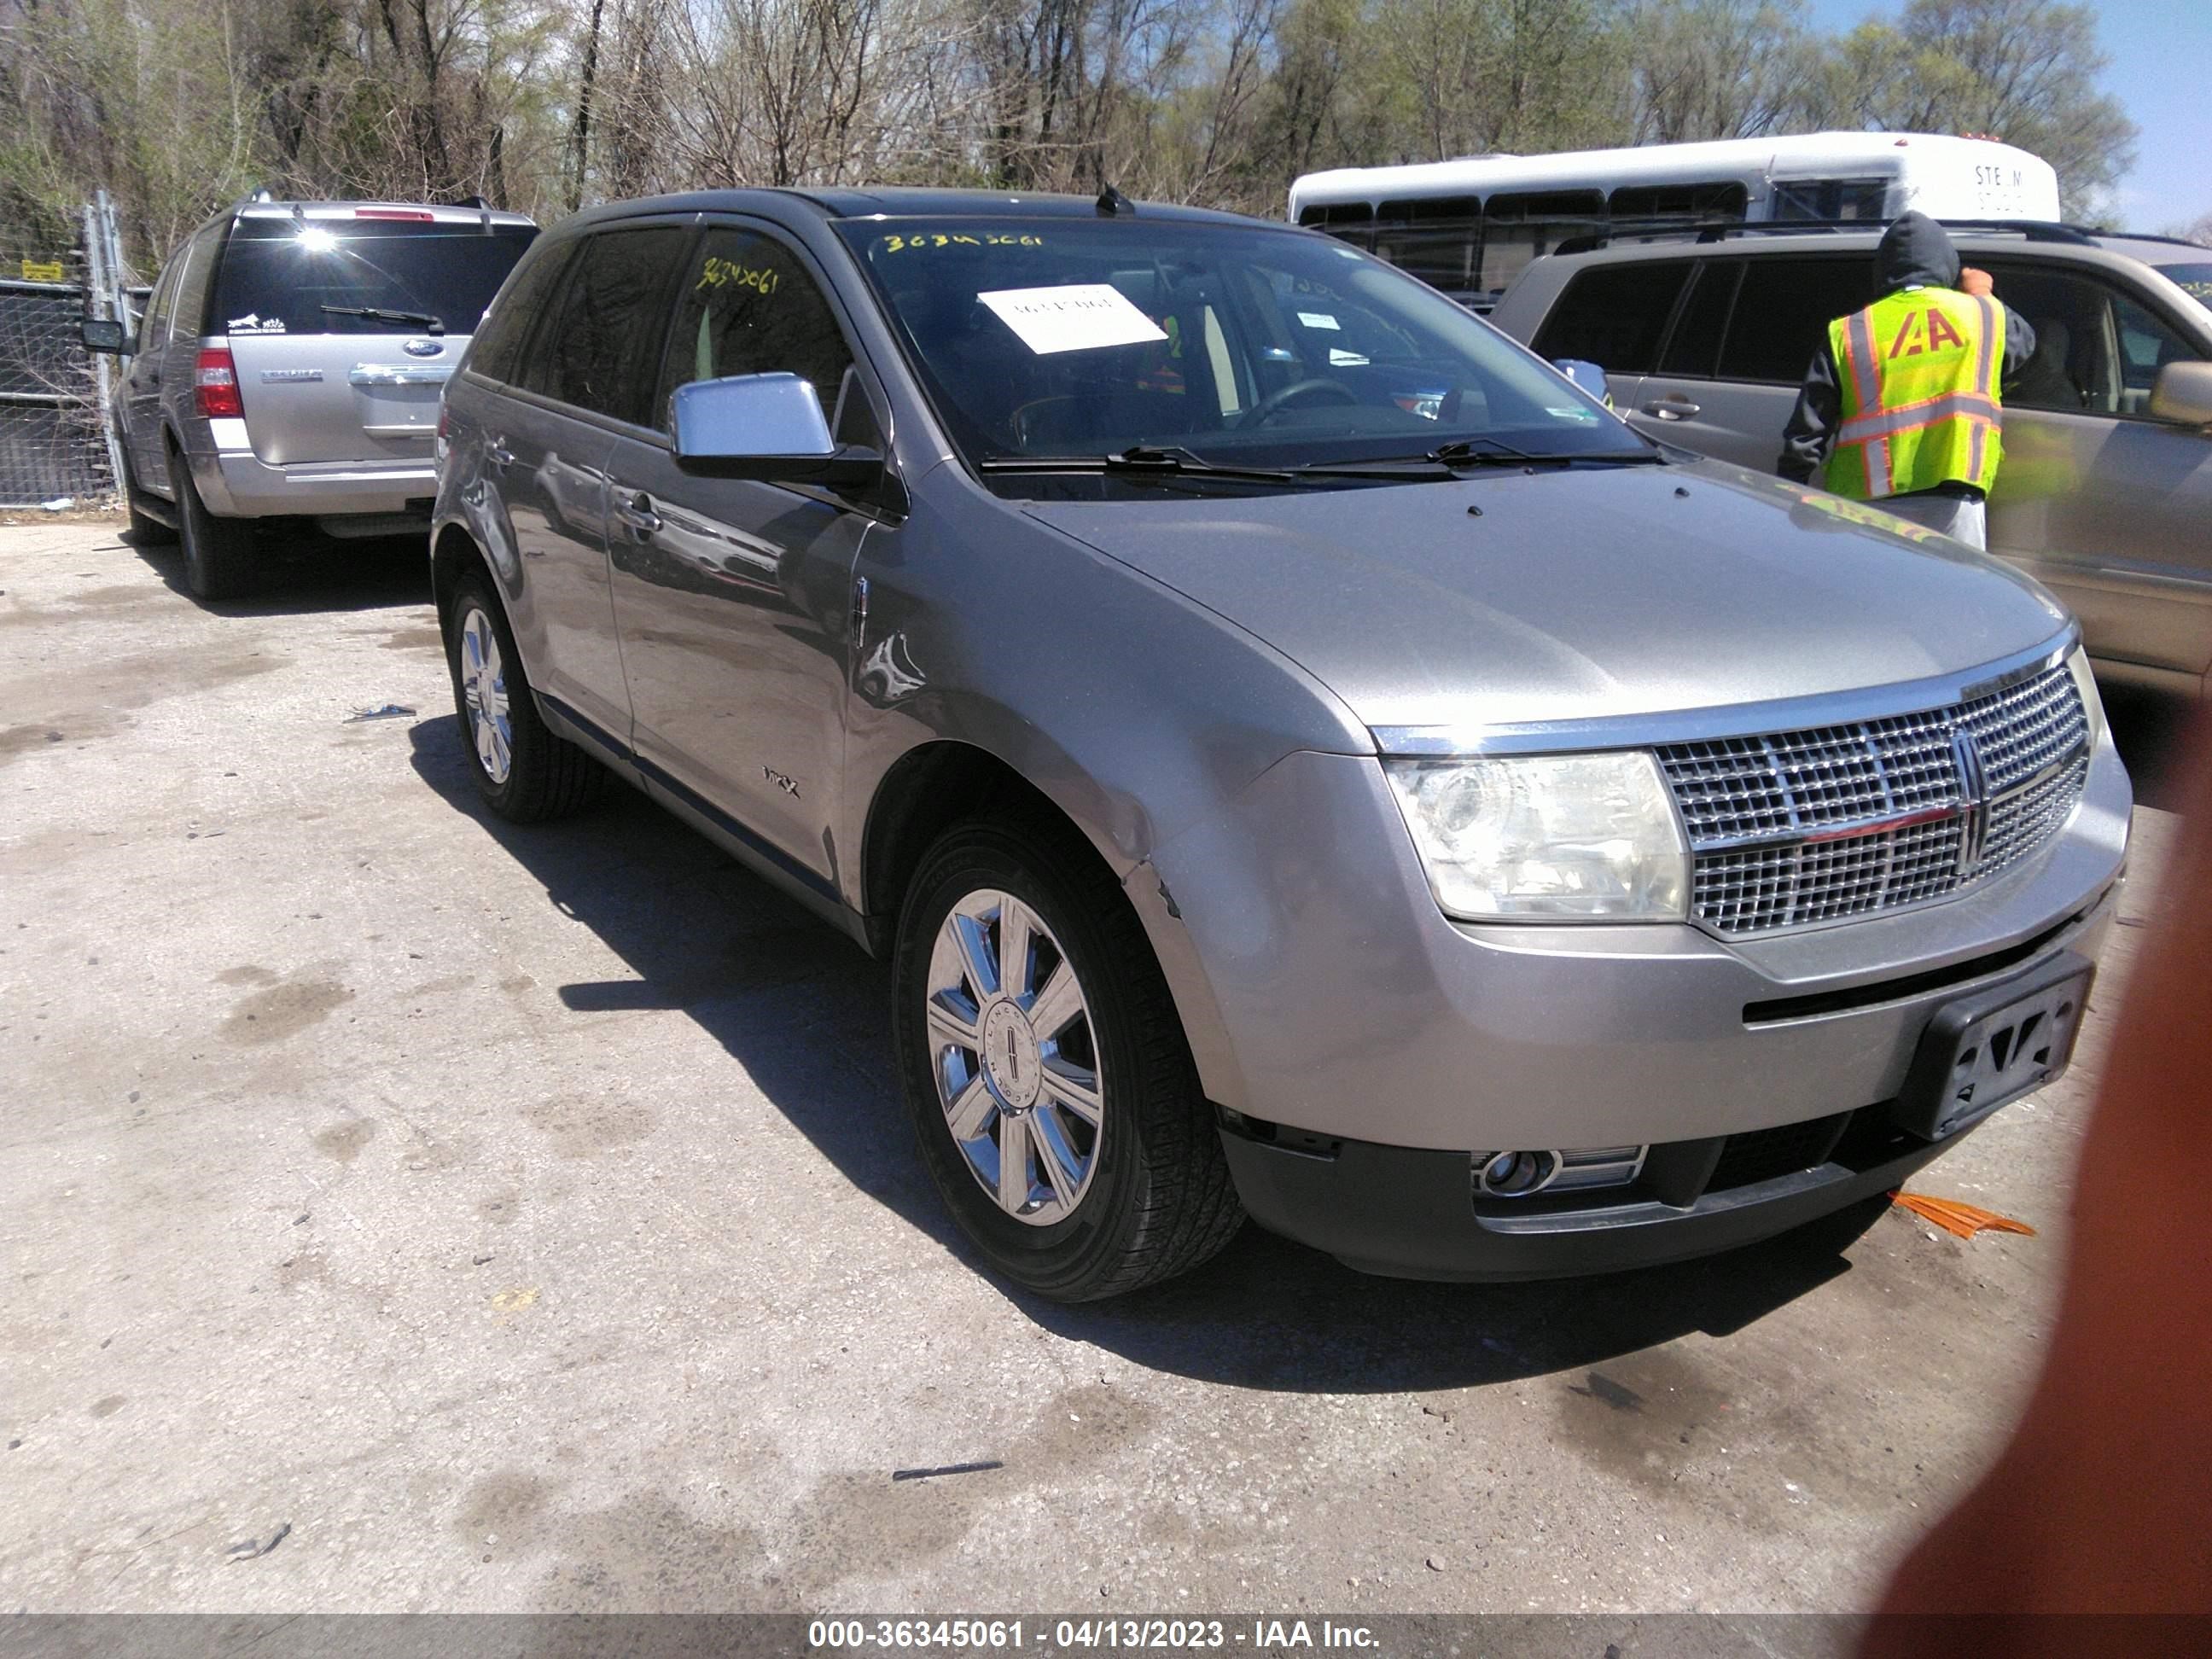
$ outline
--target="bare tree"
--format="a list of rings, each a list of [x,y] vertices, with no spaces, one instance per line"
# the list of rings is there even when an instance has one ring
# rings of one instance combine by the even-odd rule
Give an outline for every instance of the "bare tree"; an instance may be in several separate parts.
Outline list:
[[[1638,143],[1664,143],[1761,136],[1788,122],[1802,102],[1802,82],[1809,70],[1804,0],[1649,0],[1636,9],[1629,22],[1635,104],[1635,138]]]

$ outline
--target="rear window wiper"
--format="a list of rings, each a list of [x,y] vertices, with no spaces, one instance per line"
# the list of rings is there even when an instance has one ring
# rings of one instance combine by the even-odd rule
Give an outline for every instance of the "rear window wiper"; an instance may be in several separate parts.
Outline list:
[[[404,325],[420,325],[431,335],[441,335],[446,331],[442,319],[432,313],[368,307],[324,304],[319,308],[326,314],[353,316],[365,319]]]

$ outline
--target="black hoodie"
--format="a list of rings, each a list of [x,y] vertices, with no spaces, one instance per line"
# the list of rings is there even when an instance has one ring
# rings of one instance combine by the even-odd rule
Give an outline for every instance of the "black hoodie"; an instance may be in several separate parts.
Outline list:
[[[1937,222],[1917,211],[1908,211],[1891,223],[1877,251],[1876,300],[1911,287],[1956,287],[1961,270],[1961,260],[1947,232]],[[1822,340],[1807,371],[1797,403],[1787,426],[1777,470],[1784,477],[1802,483],[1813,482],[1824,463],[1840,415],[1839,373],[1827,341]],[[2009,392],[2036,345],[2033,328],[2008,306],[2002,380],[2004,392]],[[1978,494],[1969,486],[1960,484],[1927,493]]]

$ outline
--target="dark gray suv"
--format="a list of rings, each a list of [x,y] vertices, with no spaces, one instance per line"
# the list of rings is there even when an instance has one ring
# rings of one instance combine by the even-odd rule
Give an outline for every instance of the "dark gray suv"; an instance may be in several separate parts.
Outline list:
[[[1419,1276],[1510,1279],[1620,1267],[1725,1249],[1886,1191],[1998,1108],[2063,1070],[2123,875],[2130,800],[2069,616],[2027,578],[1875,514],[1863,525],[1746,471],[1654,446],[1522,348],[1390,266],[1310,231],[1124,200],[842,191],[718,192],[616,204],[550,231],[514,273],[447,391],[432,564],[470,767],[493,810],[526,821],[581,806],[611,775],[640,788],[893,966],[896,1054],[925,1158],[961,1225],[1000,1271],[1048,1297],[1108,1296],[1200,1262],[1250,1214],[1364,1269]]]

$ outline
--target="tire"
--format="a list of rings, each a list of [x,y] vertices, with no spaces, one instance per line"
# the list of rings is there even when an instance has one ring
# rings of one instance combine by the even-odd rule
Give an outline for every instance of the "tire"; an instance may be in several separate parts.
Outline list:
[[[1073,832],[1041,816],[964,823],[946,832],[924,857],[902,907],[894,957],[894,1035],[903,1088],[927,1166],[955,1219],[998,1272],[1024,1289],[1060,1302],[1085,1302],[1126,1293],[1197,1267],[1231,1239],[1244,1219],[1174,1003],[1134,913],[1109,872]],[[1006,975],[1010,919],[1034,941]],[[1018,1168],[1000,1156],[1012,1133],[1023,1154]],[[1077,1105],[1087,1082],[1095,1122]],[[1069,1003],[1060,974],[1073,975],[1073,1014]],[[1048,1009],[1033,1029],[1028,1017],[1041,1004]]]
[[[542,823],[577,812],[600,797],[610,775],[590,756],[547,727],[538,708],[502,607],[482,574],[471,573],[459,580],[445,608],[442,621],[462,747],[471,775],[485,803],[498,815],[514,823]]]
[[[256,574],[253,557],[254,525],[249,520],[219,519],[208,511],[192,481],[189,466],[180,452],[172,447],[168,454],[168,465],[177,509],[186,584],[192,595],[203,600],[218,601],[238,597],[251,590]]]
[[[128,514],[128,529],[135,544],[171,544],[178,540],[177,529],[143,511],[140,503],[146,496],[137,483],[125,441],[118,431],[117,437],[123,473],[121,483]]]

